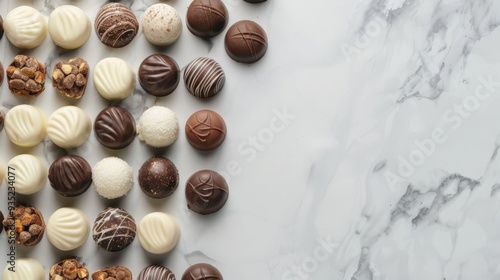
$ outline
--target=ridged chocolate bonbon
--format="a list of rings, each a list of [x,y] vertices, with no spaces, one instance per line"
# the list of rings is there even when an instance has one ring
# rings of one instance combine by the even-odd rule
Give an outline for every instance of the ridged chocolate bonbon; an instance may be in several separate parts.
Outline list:
[[[75,155],[67,155],[59,158],[53,162],[49,169],[48,178],[53,189],[61,195],[67,197],[74,197],[83,194],[90,186],[92,182],[92,169],[88,162],[82,157]]]
[[[227,25],[228,19],[228,12],[226,7],[221,0],[193,0],[188,8],[187,15],[187,27],[193,34],[202,38],[211,38],[221,33]]]
[[[103,146],[112,149],[121,149],[126,147],[134,140],[136,133],[135,121],[133,117],[126,109],[116,106],[109,106],[100,112],[97,116],[94,123],[94,132],[97,139]]]
[[[243,20],[237,22],[230,27],[227,32],[225,38],[225,49],[230,58],[238,62],[247,63],[253,63],[261,59],[266,53],[268,46],[268,41],[266,33],[262,27],[254,21],[247,20]]]
[[[138,280],[176,280],[174,273],[169,269],[165,267],[157,265],[150,265],[142,270],[139,275],[137,279]]]
[[[213,266],[209,264],[205,263],[198,263],[191,266],[186,270],[182,276],[181,280],[223,280],[223,278],[219,270]]]
[[[195,148],[202,151],[210,151],[220,146],[224,141],[226,134],[226,126],[222,116],[211,110],[200,110],[191,115],[186,122],[185,129],[186,137],[189,143]]]
[[[192,95],[199,98],[208,98],[216,95],[221,91],[225,83],[225,74],[221,66],[213,59],[205,57],[200,57],[190,62],[185,69],[184,74],[184,78],[185,86]]]
[[[185,192],[188,208],[199,214],[205,215],[214,213],[220,210],[225,204],[229,195],[229,191],[227,183],[223,177],[217,172],[210,170],[200,170],[192,175],[187,182]]]
[[[109,207],[101,212],[95,220],[92,233],[93,233],[93,239],[100,248],[106,251],[113,252],[121,251],[131,244],[135,238],[137,229],[135,221],[131,215],[125,210],[118,208]]]
[[[150,94],[159,97],[167,96],[177,88],[180,78],[180,70],[178,65],[175,60],[168,56],[163,54],[153,54],[144,59],[139,68],[138,75],[140,84],[145,91]]]
[[[94,26],[96,33],[101,42],[108,46],[115,48],[120,48],[128,45],[134,38],[138,32],[139,24],[137,19],[132,10],[128,7],[119,3],[109,3],[101,7],[95,18]]]

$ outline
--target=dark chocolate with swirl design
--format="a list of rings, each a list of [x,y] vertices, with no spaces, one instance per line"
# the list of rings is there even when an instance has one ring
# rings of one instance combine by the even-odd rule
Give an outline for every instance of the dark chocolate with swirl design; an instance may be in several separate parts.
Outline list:
[[[266,33],[262,27],[254,21],[247,20],[243,20],[237,22],[230,27],[227,32],[225,38],[225,49],[230,58],[238,62],[247,63],[253,63],[261,59],[266,53],[268,46],[268,41]]]
[[[100,213],[95,220],[93,227],[93,239],[98,246],[104,250],[111,252],[121,251],[131,244],[135,238],[136,234],[136,224],[134,218],[125,210],[118,208],[109,207]]]
[[[185,86],[192,95],[199,98],[208,98],[216,95],[221,91],[225,83],[225,74],[221,66],[213,59],[205,57],[199,57],[190,62],[184,70],[184,78]]]
[[[92,169],[88,162],[82,157],[75,155],[67,155],[59,158],[53,162],[49,169],[48,178],[53,189],[61,195],[67,197],[74,197],[83,194],[90,186],[92,182]]]
[[[181,280],[223,280],[223,278],[219,270],[213,266],[209,264],[205,263],[199,263],[191,266],[186,270],[182,276]]]
[[[198,150],[207,151],[213,150],[221,145],[225,139],[226,133],[226,126],[222,117],[214,111],[208,110],[201,110],[192,114],[187,121],[185,127],[186,138],[191,145]]]
[[[180,70],[178,64],[169,56],[161,54],[153,54],[144,59],[139,68],[138,74],[141,87],[148,93],[155,96],[160,97],[166,96],[173,92],[177,88],[180,78]]]
[[[178,170],[173,162],[166,158],[162,157],[151,157],[140,167],[138,179],[141,190],[150,197],[158,199],[168,197],[177,189],[179,181],[179,175]]]
[[[120,3],[108,3],[100,8],[95,19],[94,25],[96,33],[101,42],[108,46],[115,48],[120,48],[129,44],[137,34],[139,26],[138,20],[130,8]]]
[[[4,33],[3,24],[3,20],[1,16],[0,17],[0,39],[2,38]],[[1,82],[0,84],[1,86]]]
[[[2,131],[4,126],[5,114],[3,110],[1,108],[0,111],[0,131]]]
[[[193,211],[199,214],[205,215],[214,213],[220,210],[225,204],[229,195],[229,191],[227,183],[223,177],[217,172],[210,170],[201,170],[191,175],[186,184],[185,194],[187,201],[187,207]]]
[[[157,265],[150,265],[142,270],[139,275],[137,279],[138,280],[176,280],[174,273],[169,269],[165,267]]]
[[[228,18],[228,12],[226,7],[221,0],[193,0],[188,8],[186,19],[188,28],[193,34],[202,38],[211,38],[217,35],[223,31],[227,24]]]
[[[136,133],[135,121],[132,115],[126,110],[117,106],[109,106],[100,112],[96,118],[94,124],[94,130],[97,140],[104,146],[111,149],[121,149],[126,147],[134,140]]]

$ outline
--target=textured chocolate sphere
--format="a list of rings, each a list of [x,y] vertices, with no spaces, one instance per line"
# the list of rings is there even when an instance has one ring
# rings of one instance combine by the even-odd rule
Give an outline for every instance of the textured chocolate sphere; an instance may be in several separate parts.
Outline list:
[[[228,198],[229,192],[228,186],[224,178],[217,172],[210,170],[200,170],[192,175],[188,180],[186,184],[186,188],[185,192],[187,201],[188,208],[199,214],[205,215],[214,213],[220,210],[225,204]]]
[[[93,239],[99,247],[106,251],[113,252],[121,251],[131,244],[135,238],[136,234],[136,223],[132,216],[125,210],[118,208],[109,207],[100,213],[95,220],[93,228]]]
[[[230,27],[227,32],[225,38],[225,49],[228,55],[235,61],[245,63],[253,63],[261,59],[266,53],[268,46],[268,41],[266,33],[262,27],[254,21],[247,20],[243,20],[237,22]]]
[[[204,38],[210,38],[215,36],[222,32],[227,25],[228,17],[228,12],[226,7],[221,0],[193,0],[188,8],[187,15],[187,28],[195,35]]]
[[[129,44],[137,34],[139,26],[138,20],[130,8],[120,3],[108,3],[100,8],[96,16],[94,24],[96,33],[100,41],[106,45],[115,48],[120,48]]]
[[[126,147],[134,140],[136,133],[135,121],[132,115],[126,110],[120,107],[114,106],[110,106],[101,111],[96,118],[94,124],[94,130],[97,140],[104,146],[111,149],[121,149]]]
[[[186,138],[191,145],[198,150],[207,151],[213,150],[222,144],[226,135],[226,126],[222,117],[214,111],[208,110],[201,110],[192,114],[187,121],[185,127]]]
[[[139,275],[137,279],[138,280],[174,280],[176,279],[174,273],[169,269],[165,267],[157,265],[150,265],[142,270]]]
[[[145,162],[141,167],[139,171],[139,184],[143,192],[150,197],[158,199],[170,196],[177,188],[179,181],[179,176],[178,171],[173,162],[166,158],[160,157],[152,157]]]
[[[185,69],[184,74],[184,78],[185,86],[192,95],[199,98],[208,98],[216,95],[221,91],[225,83],[225,74],[221,66],[213,59],[205,57],[200,57],[190,62]]]
[[[191,266],[186,270],[182,276],[181,280],[223,280],[223,278],[219,270],[213,266],[209,264],[203,263],[199,263]]]
[[[74,197],[83,194],[90,186],[92,182],[92,169],[88,162],[82,157],[75,155],[68,155],[59,158],[53,162],[49,169],[48,178],[53,189],[61,195],[67,197]]]
[[[178,64],[169,56],[161,54],[153,54],[144,59],[139,68],[139,80],[140,84],[145,91],[150,94],[159,97],[167,96],[177,88],[180,78],[180,70]]]

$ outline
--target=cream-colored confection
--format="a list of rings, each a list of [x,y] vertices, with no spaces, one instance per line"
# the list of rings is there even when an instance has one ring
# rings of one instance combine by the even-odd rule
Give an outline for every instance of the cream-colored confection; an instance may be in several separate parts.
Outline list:
[[[5,168],[1,163],[0,166],[0,185],[1,183],[4,179],[5,173]]]
[[[8,263],[3,271],[2,278],[4,280],[46,280],[46,273],[42,265],[36,260],[32,258],[19,258],[15,260],[15,273],[8,269],[12,267],[10,263]]]
[[[65,207],[57,210],[51,215],[46,225],[46,231],[47,237],[50,243],[60,250],[67,251],[75,249],[81,246],[88,238],[90,231],[90,224],[87,215],[81,210],[74,208]]]
[[[67,49],[76,49],[83,45],[88,39],[90,35],[92,27],[90,19],[84,11],[76,6],[68,5],[64,5],[56,8],[51,14],[49,18],[48,29],[51,38],[57,46]]]
[[[182,30],[182,22],[177,10],[168,4],[161,3],[155,4],[149,7],[145,12],[142,19],[142,30],[147,40],[152,44],[160,46],[167,46],[172,44],[180,37]]]
[[[40,143],[46,135],[46,131],[47,119],[44,112],[36,106],[23,104],[16,106],[9,110],[5,117],[4,125],[5,127],[5,131],[9,140],[15,144],[22,147],[32,147]]]
[[[122,100],[130,96],[135,87],[136,79],[134,71],[126,61],[115,57],[110,57],[102,60],[95,66],[93,77],[95,86],[100,95],[104,98],[111,101],[116,100]]]
[[[170,251],[178,244],[180,237],[180,229],[175,218],[169,214],[161,212],[154,212],[145,216],[140,222],[138,228],[138,236],[141,246],[147,251],[154,254],[163,254]]]
[[[49,117],[47,127],[47,133],[50,139],[58,146],[65,149],[75,148],[81,146],[89,137],[91,130],[91,120],[88,114],[81,109],[75,106],[65,106],[57,110]]]
[[[95,165],[92,170],[92,178],[95,189],[99,195],[109,199],[117,198],[126,195],[130,190],[133,184],[133,174],[131,166],[128,163],[121,159],[116,157],[106,157]]]
[[[44,187],[48,176],[48,170],[45,161],[36,156],[28,154],[22,154],[16,156],[9,161],[6,168],[4,169],[5,174],[9,174],[8,172],[14,173],[14,184],[16,192],[23,195],[28,195],[36,193]],[[8,176],[4,179],[8,180]]]
[[[11,44],[19,48],[26,49],[32,49],[37,47],[45,40],[47,33],[47,20],[39,11],[29,6],[19,6],[8,13],[3,22],[3,27],[6,35]]]
[[[167,147],[174,143],[178,137],[179,133],[179,125],[175,113],[167,107],[159,106],[153,106],[144,112],[140,118],[137,130],[139,139],[149,145],[155,147]]]

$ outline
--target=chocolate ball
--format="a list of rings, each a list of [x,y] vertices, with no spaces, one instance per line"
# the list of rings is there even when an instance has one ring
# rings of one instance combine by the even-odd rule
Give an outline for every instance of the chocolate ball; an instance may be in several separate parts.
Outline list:
[[[143,192],[150,197],[158,199],[170,196],[177,188],[179,181],[179,176],[178,171],[173,162],[166,158],[160,157],[152,157],[145,162],[141,167],[139,171],[139,184]]]
[[[61,195],[67,197],[74,197],[83,194],[90,186],[92,182],[92,169],[88,162],[82,157],[75,155],[67,155],[59,158],[53,162],[49,169],[48,178],[53,189]]]
[[[100,41],[106,45],[115,48],[120,48],[128,45],[134,38],[138,32],[139,24],[137,19],[132,10],[128,7],[119,3],[108,3],[100,8],[95,19],[94,25],[96,33]]]
[[[175,276],[173,272],[169,269],[165,267],[157,265],[150,265],[142,270],[139,275],[137,279],[138,280],[175,280]]]
[[[222,117],[214,111],[208,110],[201,110],[192,114],[187,121],[185,127],[186,138],[191,145],[195,148],[202,151],[209,151],[215,149],[223,143],[226,135],[226,126]]]
[[[0,222],[3,222],[4,218],[4,216],[2,212],[0,210]],[[3,230],[3,226],[0,226],[0,232],[1,234]]]
[[[180,78],[180,70],[178,64],[169,56],[161,54],[153,54],[144,59],[139,68],[139,80],[140,84],[145,91],[150,94],[159,97],[167,96],[177,88]]]
[[[191,266],[186,270],[182,276],[181,280],[202,280],[206,279],[215,280],[223,280],[223,278],[219,270],[213,266],[209,264],[205,263],[199,263]]]
[[[118,208],[109,207],[100,213],[95,220],[93,227],[93,239],[100,248],[106,251],[113,252],[121,251],[131,244],[135,238],[136,234],[136,223],[132,216],[125,210]]]
[[[193,0],[188,8],[187,15],[187,27],[196,36],[204,38],[211,38],[217,35],[223,31],[227,24],[228,18],[228,12],[226,7],[221,0]]]
[[[126,110],[120,107],[114,106],[109,106],[100,112],[97,116],[94,123],[94,130],[97,140],[104,146],[111,149],[121,149],[126,147],[134,140],[136,133],[135,121],[132,115]]]
[[[254,21],[247,20],[243,20],[237,22],[230,27],[227,32],[225,38],[225,49],[230,58],[238,62],[247,63],[253,63],[261,59],[266,53],[268,46],[268,41],[266,33],[262,27]]]
[[[199,98],[207,98],[217,95],[222,89],[225,82],[225,74],[221,66],[213,59],[205,57],[200,57],[190,62],[185,69],[184,74],[184,78],[185,86],[192,95]]]
[[[3,20],[1,16],[0,17],[0,39],[2,38],[4,33],[3,24]]]
[[[5,114],[3,110],[1,108],[0,111],[0,131],[2,131],[4,126]]]
[[[187,201],[187,207],[193,211],[199,214],[205,215],[214,213],[221,209],[225,204],[228,198],[229,192],[228,186],[224,178],[217,172],[210,170],[200,170],[192,175],[187,181],[185,193]]]
[[[2,64],[0,61],[0,86],[2,85],[4,77],[4,69]]]

